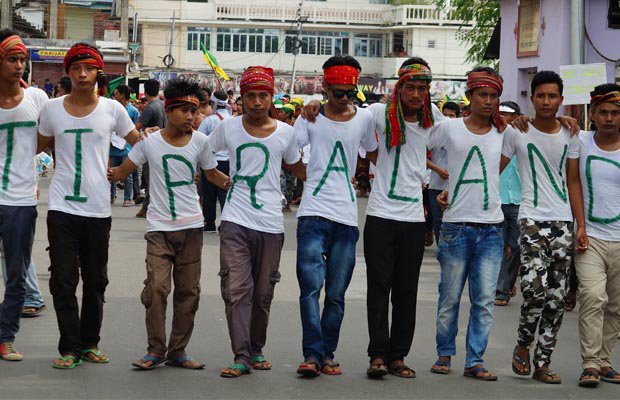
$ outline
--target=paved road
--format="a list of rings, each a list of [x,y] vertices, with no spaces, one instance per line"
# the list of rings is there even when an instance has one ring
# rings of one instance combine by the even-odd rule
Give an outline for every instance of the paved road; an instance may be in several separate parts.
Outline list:
[[[298,378],[294,370],[302,358],[297,282],[295,276],[295,217],[293,212],[285,215],[286,237],[281,266],[282,280],[276,289],[266,353],[274,365],[273,371],[257,371],[234,381],[218,377],[218,370],[232,361],[222,299],[219,294],[218,264],[219,236],[206,233],[203,252],[202,297],[192,341],[188,350],[193,357],[208,364],[203,371],[187,371],[166,367],[146,372],[132,370],[129,364],[145,352],[146,343],[143,306],[138,302],[144,276],[145,243],[143,239],[145,222],[134,218],[137,207],[125,208],[115,204],[110,247],[109,274],[101,347],[113,361],[107,365],[86,364],[72,371],[52,370],[51,363],[56,356],[58,332],[48,287],[49,279],[45,222],[48,178],[44,178],[34,251],[34,257],[43,291],[49,308],[42,317],[23,321],[16,345],[27,357],[20,363],[0,362],[0,399],[44,398],[135,399],[218,398],[287,399],[298,398],[333,399],[413,398],[464,399],[550,399],[585,398],[616,399],[620,397],[620,386],[602,383],[596,390],[580,389],[575,383],[580,371],[576,312],[567,313],[554,356],[554,367],[564,380],[563,385],[546,385],[514,375],[510,368],[510,356],[515,343],[518,308],[517,302],[497,310],[487,354],[487,366],[499,375],[499,381],[494,383],[478,382],[461,376],[468,302],[464,299],[457,343],[459,353],[453,362],[454,372],[446,377],[432,374],[428,371],[435,358],[434,327],[439,273],[433,247],[426,250],[420,282],[417,327],[413,348],[408,361],[417,372],[417,378],[408,380],[390,376],[378,382],[365,379],[367,335],[365,304],[365,269],[361,240],[358,246],[356,270],[347,296],[347,309],[337,356],[345,372],[341,377],[322,376],[312,381]],[[360,204],[361,215],[367,203],[363,199]],[[619,364],[619,353],[616,349],[615,358]]]

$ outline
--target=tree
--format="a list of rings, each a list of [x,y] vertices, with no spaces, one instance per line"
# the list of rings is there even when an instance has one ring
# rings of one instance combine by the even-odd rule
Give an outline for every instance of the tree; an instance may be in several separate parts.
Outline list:
[[[453,15],[455,19],[463,21],[456,38],[462,43],[468,46],[466,61],[478,64],[489,64],[493,62],[492,60],[484,60],[484,55],[495,26],[499,20],[500,16],[500,5],[498,0],[433,0],[434,4],[439,8],[449,7],[453,9]],[[467,30],[462,29],[464,24],[469,24],[474,23],[474,29]]]

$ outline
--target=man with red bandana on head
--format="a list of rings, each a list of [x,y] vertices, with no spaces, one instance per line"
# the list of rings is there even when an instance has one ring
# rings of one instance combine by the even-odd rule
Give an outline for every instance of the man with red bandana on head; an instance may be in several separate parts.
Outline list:
[[[73,90],[69,95],[48,101],[41,113],[39,131],[39,149],[44,149],[54,137],[56,151],[57,167],[50,186],[49,210],[47,220],[50,260],[51,264],[50,290],[52,294],[60,332],[59,350],[61,357],[53,362],[53,368],[72,369],[81,364],[83,360],[95,363],[106,363],[110,360],[98,349],[103,313],[104,292],[108,282],[107,269],[109,238],[111,224],[110,187],[107,177],[110,140],[113,134],[117,134],[133,145],[139,140],[139,135],[123,106],[115,100],[100,97],[99,93],[105,93],[104,59],[98,49],[85,43],[78,43],[70,48],[64,59],[64,67],[71,80]],[[75,292],[81,275],[83,284],[82,307],[79,307]]]
[[[234,359],[232,365],[221,370],[221,377],[234,378],[250,373],[252,369],[268,371],[272,367],[263,354],[266,338],[271,303],[276,283],[280,280],[279,264],[284,238],[284,226],[281,202],[280,177],[282,162],[288,164],[292,172],[300,179],[305,179],[305,169],[302,163],[293,128],[277,119],[276,109],[273,105],[274,84],[273,69],[265,67],[253,66],[246,69],[240,78],[240,90],[244,113],[239,116],[222,120],[208,137],[214,152],[228,151],[230,158],[230,174],[232,182],[221,218],[220,239],[220,262],[221,292],[226,308],[226,314]]]
[[[483,359],[493,318],[493,309],[496,287],[502,258],[503,242],[503,218],[499,188],[500,160],[503,136],[498,130],[503,125],[498,112],[499,100],[503,87],[503,80],[494,69],[478,66],[467,74],[466,94],[471,103],[471,115],[461,119],[448,119],[439,124],[431,136],[429,149],[445,148],[447,154],[449,176],[448,181],[449,205],[443,216],[437,256],[441,269],[436,327],[436,338],[438,359],[431,368],[431,373],[448,374],[451,370],[451,357],[456,354],[456,341],[460,301],[465,282],[468,281],[471,305],[466,344],[465,377],[494,382],[498,377],[485,368]]]
[[[36,88],[26,88],[22,76],[28,62],[28,51],[18,35],[9,30],[1,30],[0,35],[0,169],[2,176],[0,187],[0,237],[6,261],[6,285],[3,302],[0,306],[0,358],[10,361],[21,361],[23,357],[12,344],[19,329],[19,324],[26,293],[26,275],[32,272],[29,267],[37,214],[36,181],[33,160],[36,154],[37,140],[37,123],[41,110],[48,99],[44,92]]]
[[[361,146],[372,157],[378,148],[372,114],[368,110],[358,108],[350,104],[357,94],[357,85],[361,68],[357,60],[349,56],[335,56],[327,60],[323,66],[324,73],[323,88],[329,101],[322,107],[314,124],[302,118],[298,118],[294,126],[300,149],[310,143],[312,151],[308,166],[306,185],[298,212],[297,243],[297,276],[300,289],[300,307],[303,332],[303,361],[297,371],[300,375],[315,377],[322,373],[339,376],[343,371],[334,359],[344,314],[345,292],[350,282],[355,264],[355,246],[359,237],[356,196],[351,181],[355,171],[358,151]],[[321,316],[319,302],[320,292],[325,283],[325,305]]]

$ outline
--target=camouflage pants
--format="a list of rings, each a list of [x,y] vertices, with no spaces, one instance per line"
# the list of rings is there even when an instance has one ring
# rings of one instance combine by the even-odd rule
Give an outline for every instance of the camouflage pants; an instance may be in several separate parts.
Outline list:
[[[518,343],[522,346],[530,346],[534,341],[538,329],[538,341],[534,355],[534,366],[540,367],[549,362],[557,340],[557,335],[562,323],[564,309],[563,308],[566,289],[566,281],[573,252],[573,223],[564,221],[539,222],[529,219],[521,219],[519,223],[520,231],[521,266],[520,274],[523,302],[521,309],[518,332]]]

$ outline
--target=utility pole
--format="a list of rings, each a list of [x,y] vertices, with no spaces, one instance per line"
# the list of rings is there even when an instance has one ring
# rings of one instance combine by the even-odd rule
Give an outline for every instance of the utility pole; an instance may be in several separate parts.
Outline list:
[[[175,12],[173,9],[171,28],[170,38],[169,43],[168,53],[163,59],[163,63],[169,71],[170,67],[174,64],[174,59],[172,55],[172,51],[173,39],[175,27]]]
[[[121,33],[120,38],[122,42],[128,42],[128,8],[129,4],[128,0],[120,0],[121,4],[120,15],[121,19],[121,23],[120,27]]]
[[[58,23],[58,0],[50,0],[50,15],[49,30],[48,35],[49,39],[57,39]]]
[[[2,16],[0,21],[0,25],[1,29],[12,29],[12,15],[11,4],[12,0],[2,0]]]
[[[298,54],[301,47],[301,39],[302,27],[303,23],[307,21],[307,17],[301,15],[302,12],[303,0],[300,0],[297,12],[297,33],[295,41],[294,50],[294,57],[292,69],[292,75],[291,84],[289,90],[289,95],[292,95],[294,93],[294,89],[296,74],[296,58]]]

